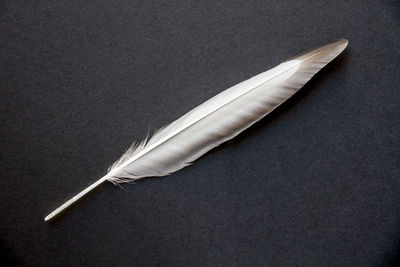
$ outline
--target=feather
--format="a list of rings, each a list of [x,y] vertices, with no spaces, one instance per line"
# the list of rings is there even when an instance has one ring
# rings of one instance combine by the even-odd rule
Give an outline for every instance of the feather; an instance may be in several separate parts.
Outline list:
[[[284,62],[272,69],[253,77],[226,90],[190,111],[180,118],[155,132],[151,138],[147,138],[140,143],[132,145],[121,158],[110,167],[107,174],[58,208],[44,219],[48,221],[99,185],[106,181],[116,184],[135,181],[145,177],[156,177],[165,176],[187,166],[210,150],[224,142],[231,139],[250,126],[268,114],[294,94],[316,73],[342,52],[346,48],[348,41],[342,38],[299,55]]]

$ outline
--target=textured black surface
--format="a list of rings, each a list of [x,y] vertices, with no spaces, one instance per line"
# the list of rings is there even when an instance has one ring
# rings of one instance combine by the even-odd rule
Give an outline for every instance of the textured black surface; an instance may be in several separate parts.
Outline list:
[[[78,3],[71,1],[2,1],[0,12],[0,110],[1,114],[0,209],[0,249],[3,261],[11,265],[54,266],[119,266],[250,265],[369,266],[394,264],[400,260],[400,70],[400,9],[398,1],[175,1],[113,1]],[[140,140],[147,132],[168,123],[222,90],[269,68],[294,55],[337,38],[347,38],[350,42],[347,51],[321,72],[294,97],[265,119],[235,139],[210,152],[195,164],[163,179],[149,179],[119,188],[107,183],[51,224],[44,223],[44,216],[99,177],[133,140]]]

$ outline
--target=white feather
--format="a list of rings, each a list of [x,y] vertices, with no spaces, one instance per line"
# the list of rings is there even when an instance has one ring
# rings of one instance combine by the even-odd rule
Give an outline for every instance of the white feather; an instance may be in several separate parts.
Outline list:
[[[103,182],[107,180],[114,183],[120,183],[134,181],[141,178],[148,177],[164,176],[185,167],[213,148],[232,138],[268,114],[294,94],[317,72],[342,52],[346,48],[348,41],[343,39],[339,39],[323,46],[311,50],[286,61],[274,68],[251,78],[228,89],[195,108],[177,120],[157,131],[152,137],[130,147],[126,153],[115,163],[109,168],[109,172],[102,178],[65,203],[44,219],[50,219]]]

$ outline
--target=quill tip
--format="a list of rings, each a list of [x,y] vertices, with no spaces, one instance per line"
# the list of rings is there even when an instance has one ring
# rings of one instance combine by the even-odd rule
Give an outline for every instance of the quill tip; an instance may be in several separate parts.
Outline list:
[[[70,199],[60,206],[47,216],[45,217],[44,221],[46,222],[52,219],[62,212],[70,206],[72,205],[87,194],[88,193],[101,184],[107,180],[109,176],[108,175],[110,174],[106,175],[95,182]]]

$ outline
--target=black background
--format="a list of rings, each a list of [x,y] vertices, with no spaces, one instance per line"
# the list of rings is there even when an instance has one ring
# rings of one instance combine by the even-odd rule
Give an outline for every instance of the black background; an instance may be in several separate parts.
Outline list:
[[[400,30],[400,5],[394,1],[114,1],[25,1],[2,1],[0,15],[1,49],[0,53],[1,113],[0,246],[2,261],[12,265],[60,266],[237,265],[392,265],[400,260],[400,89]],[[111,184],[104,185],[52,223],[45,223],[42,218],[70,197],[104,174],[107,168],[133,141],[142,139],[146,133],[174,120],[187,111],[228,87],[270,68],[299,53],[338,38],[349,39],[349,49],[316,76],[294,97],[266,118],[239,136],[204,156],[193,165],[165,178],[147,179],[119,189]]]

